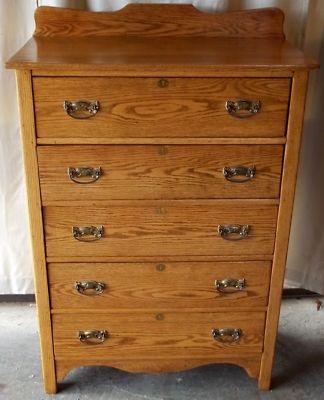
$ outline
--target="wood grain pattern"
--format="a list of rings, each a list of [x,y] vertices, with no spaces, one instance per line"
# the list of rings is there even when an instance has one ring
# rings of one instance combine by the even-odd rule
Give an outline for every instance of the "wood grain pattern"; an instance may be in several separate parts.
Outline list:
[[[128,254],[134,257],[148,256],[181,255],[236,255],[272,254],[273,250],[277,216],[277,205],[266,201],[205,200],[143,201],[115,201],[107,202],[105,206],[95,203],[88,202],[86,206],[43,207],[43,215],[45,223],[46,251],[48,257],[70,257],[72,262],[75,257],[91,257],[91,261],[96,261],[96,256],[103,257],[116,257]],[[225,240],[218,235],[216,227],[220,224],[248,224],[252,227],[249,238],[237,241],[231,241]],[[90,243],[82,243],[72,237],[72,226],[88,226],[86,225],[105,226],[105,234],[100,240]]]
[[[111,146],[42,146],[38,148],[38,157],[42,199],[42,205],[54,204],[58,201],[65,200],[76,201],[80,200],[137,199],[244,198],[279,198],[279,190],[282,164],[283,146],[255,146],[251,145],[215,146],[208,145],[184,146],[158,146],[140,145],[124,146],[113,145]],[[101,167],[102,175],[96,182],[84,185],[75,183],[69,179],[67,172],[69,167],[80,167],[85,165],[95,167]],[[253,179],[244,183],[234,183],[225,179],[223,172],[224,166],[242,166],[250,167],[255,166],[257,172]]]
[[[260,77],[291,76],[294,70],[317,68],[318,64],[313,60],[308,58],[299,50],[280,39],[250,39],[191,37],[190,39],[181,37],[161,37],[149,38],[125,37],[81,38],[75,37],[63,38],[33,37],[6,64],[7,68],[26,69],[32,69],[34,76],[38,74],[45,75],[91,75],[126,76],[137,77],[144,76],[195,77],[200,76],[209,77],[213,76]]]
[[[261,10],[239,11],[219,13],[203,13],[191,5],[163,4],[130,4],[120,10],[113,12],[94,12],[51,7],[38,7],[35,14],[36,27],[34,36],[57,37],[139,36],[172,36],[189,37],[196,36],[213,37],[260,38],[269,37],[284,38],[283,27],[284,14],[279,8],[269,8]]]
[[[119,77],[123,76],[128,77],[150,77],[154,76],[173,77],[201,77],[208,78],[212,77],[227,78],[242,78],[246,77],[263,78],[292,78],[295,70],[305,70],[306,65],[302,63],[302,59],[297,59],[296,65],[278,66],[265,68],[265,65],[249,66],[243,67],[238,58],[233,57],[230,64],[228,59],[226,60],[228,64],[218,68],[208,63],[208,59],[215,61],[220,62],[220,58],[225,56],[226,49],[224,44],[224,51],[222,55],[217,53],[218,48],[217,43],[214,43],[214,52],[197,55],[195,61],[192,57],[190,64],[187,56],[183,55],[185,44],[181,43],[181,51],[176,54],[181,67],[177,64],[166,64],[167,58],[166,54],[148,56],[147,62],[153,62],[158,58],[164,61],[164,64],[136,64],[120,65],[113,64],[114,59],[112,54],[106,54],[104,59],[109,65],[103,68],[103,64],[98,64],[95,69],[90,69],[90,64],[62,64],[56,63],[52,65],[46,65],[40,58],[37,63],[32,60],[36,57],[36,46],[38,51],[42,46],[39,42],[44,41],[40,38],[36,39],[34,38],[27,42],[24,49],[11,61],[6,64],[7,68],[16,68],[20,69],[33,68],[32,73],[32,77]],[[255,45],[259,47],[261,42],[264,42],[264,46],[276,47],[279,51],[285,53],[284,46],[288,47],[287,42],[275,41],[281,44],[280,48],[267,40],[258,39]],[[209,39],[195,38],[193,47],[201,45],[205,47]],[[312,64],[312,60],[303,60],[310,69],[316,68],[316,63]],[[228,47],[233,47],[234,44],[232,39],[223,39]],[[181,41],[177,38],[164,38],[163,43],[166,41],[177,42]],[[244,51],[240,48],[235,48],[232,52]],[[133,59],[137,57],[140,62],[139,55],[134,53]],[[64,62],[73,61],[68,59],[68,53]],[[287,62],[292,62],[291,58],[287,58]],[[199,51],[203,53],[204,48]],[[173,42],[174,47],[178,46]],[[144,53],[144,44],[142,47]]]
[[[149,307],[154,308],[215,308],[224,307],[229,309],[247,307],[259,307],[267,305],[271,266],[271,262],[252,262],[226,263],[211,263],[187,262],[150,264],[138,263],[113,263],[99,264],[93,263],[49,264],[48,269],[51,303],[51,307],[55,309],[104,309],[108,310],[121,308],[138,309]],[[103,293],[92,297],[82,295],[73,287],[76,281],[84,282],[91,280],[104,283],[106,287]],[[234,293],[222,293],[215,290],[215,279],[222,280],[227,278],[245,279],[245,288]]]
[[[259,373],[261,354],[254,354],[239,356],[235,356],[231,355],[227,356],[214,354],[208,358],[183,358],[161,359],[163,358],[145,359],[141,358],[136,360],[119,359],[104,359],[92,360],[65,359],[57,358],[55,362],[58,380],[62,380],[69,371],[78,367],[91,365],[106,366],[120,369],[128,372],[147,373],[176,372],[190,369],[205,365],[219,363],[237,365],[245,369],[249,376],[253,378],[257,378]]]
[[[244,138],[240,137],[230,138],[208,138],[204,137],[194,138],[168,138],[167,140],[162,138],[101,138],[86,137],[82,138],[37,138],[37,145],[79,145],[83,144],[88,145],[107,145],[111,144],[118,145],[122,144],[125,145],[139,145],[143,144],[150,145],[164,145],[168,144],[181,145],[239,145],[237,144],[246,145],[271,145],[286,144],[286,137],[264,138],[266,137],[256,138]]]
[[[166,262],[182,262],[184,259],[184,257],[180,255],[164,255],[162,260],[160,256],[141,256],[140,259],[133,256],[129,254],[125,254],[117,257],[114,256],[113,262],[122,262],[120,263],[136,262],[140,261],[141,262],[155,263]],[[217,255],[196,255],[192,256],[188,255],[185,258],[186,262],[230,262],[251,261],[252,257],[249,255],[239,255],[241,254],[233,255],[224,255],[221,254]],[[68,255],[65,257],[60,256],[58,257],[46,257],[47,263],[69,263],[70,259]],[[253,254],[253,261],[273,261],[273,254]],[[110,262],[112,260],[106,256],[97,255],[95,262],[102,263]],[[81,263],[84,262],[88,262],[88,257],[81,257],[77,257],[72,260],[75,262]]]
[[[239,79],[203,78],[169,78],[167,88],[158,87],[159,78],[80,78],[76,77],[66,78],[44,78],[33,78],[37,133],[37,137],[191,137],[259,137],[263,136],[274,137],[285,135],[288,104],[290,92],[290,79],[263,79],[245,78]],[[67,115],[63,108],[63,101],[68,100],[72,101],[79,100],[99,100],[101,109],[94,117],[84,120],[74,119]],[[225,108],[225,101],[235,100],[261,100],[261,111],[250,118],[238,119],[230,116]]]
[[[261,353],[263,346],[263,337],[265,314],[261,312],[239,313],[205,313],[165,312],[162,308],[154,312],[118,310],[104,314],[56,314],[52,315],[55,356],[58,359],[108,359],[112,360],[124,358],[130,360],[164,358],[209,358],[214,354],[220,357],[237,353],[241,354]],[[81,343],[78,338],[78,330],[92,330],[90,329],[108,330],[109,338],[98,346],[88,346]],[[213,328],[240,328],[243,332],[240,340],[229,344],[225,344],[214,340],[211,333]]]
[[[36,148],[36,140],[34,120],[34,111],[33,104],[31,75],[30,71],[16,71],[19,105],[21,134],[25,172],[25,178],[29,215],[30,234],[32,243],[34,283],[38,314],[38,322],[42,362],[42,370],[45,389],[49,393],[56,393],[57,388],[54,361],[51,320],[49,302],[49,291],[47,277],[43,228],[41,209],[41,205]]]
[[[288,125],[286,149],[284,159],[284,165],[281,192],[275,248],[271,282],[271,287],[269,297],[269,304],[266,323],[265,340],[264,352],[262,357],[259,381],[259,388],[262,390],[270,390],[271,372],[276,342],[282,290],[284,279],[290,229],[298,167],[299,155],[303,124],[303,120],[308,77],[308,73],[296,73],[293,80],[292,93]]]

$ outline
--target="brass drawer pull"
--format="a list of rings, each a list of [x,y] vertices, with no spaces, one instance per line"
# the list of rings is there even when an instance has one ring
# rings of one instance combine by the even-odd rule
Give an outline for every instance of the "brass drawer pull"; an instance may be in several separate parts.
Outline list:
[[[96,115],[100,108],[99,103],[98,101],[91,101],[81,100],[73,101],[65,100],[63,104],[64,109],[69,116],[76,119],[87,119]]]
[[[227,279],[219,280],[215,280],[215,287],[218,292],[220,292],[228,294],[237,292],[238,290],[242,290],[245,286],[245,280],[244,278],[240,279],[226,278]],[[235,290],[228,290],[228,288],[232,288]]]
[[[232,343],[237,341],[241,338],[242,334],[242,332],[240,328],[214,328],[212,331],[212,335],[214,339],[222,343]]]
[[[232,101],[228,100],[225,104],[225,107],[228,113],[232,116],[236,118],[242,119],[251,117],[260,111],[261,107],[261,103],[258,99],[258,101],[240,100],[236,101]]]
[[[71,180],[76,183],[81,184],[89,184],[97,181],[102,174],[102,172],[101,167],[68,167],[68,175]],[[89,179],[83,179],[85,178],[91,178]]]
[[[108,331],[104,330],[92,330],[88,331],[79,331],[78,333],[78,337],[81,343],[88,345],[95,345],[102,344],[108,337],[109,336]]]
[[[98,240],[103,237],[104,227],[102,226],[97,226],[99,227],[91,226],[87,226],[83,227],[72,227],[72,231],[73,237],[77,240],[85,242],[90,242]]]
[[[228,240],[241,240],[247,238],[248,238],[250,228],[249,225],[218,225],[218,233],[223,239]]]
[[[87,296],[94,296],[102,294],[104,290],[105,286],[105,284],[100,282],[92,281],[88,281],[84,282],[76,281],[74,285],[75,289],[82,295]]]
[[[249,167],[241,166],[237,166],[231,167],[225,166],[223,169],[223,174],[225,178],[229,181],[236,183],[241,183],[246,182],[250,180],[254,177],[256,173],[256,169],[255,166]]]

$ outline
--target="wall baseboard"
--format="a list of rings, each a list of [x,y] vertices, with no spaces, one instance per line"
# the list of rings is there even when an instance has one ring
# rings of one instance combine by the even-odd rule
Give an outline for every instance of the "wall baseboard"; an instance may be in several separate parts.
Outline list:
[[[11,294],[1,295],[0,293],[0,303],[2,303],[7,302],[5,303],[21,302],[34,303],[35,301],[35,295],[33,294]]]
[[[285,298],[293,298],[312,297],[319,297],[320,295],[318,293],[310,291],[306,289],[300,288],[284,288],[283,290],[282,297]]]

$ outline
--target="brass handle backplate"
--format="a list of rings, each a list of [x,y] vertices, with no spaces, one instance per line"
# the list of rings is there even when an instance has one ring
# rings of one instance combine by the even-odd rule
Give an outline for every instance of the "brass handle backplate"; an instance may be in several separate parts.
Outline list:
[[[260,111],[261,107],[261,103],[259,100],[257,101],[241,100],[233,101],[229,100],[225,102],[225,107],[228,113],[232,116],[236,118],[242,119],[251,117]]]
[[[241,338],[242,334],[242,332],[240,328],[214,328],[212,331],[212,335],[214,339],[222,343],[232,343],[237,341]]]
[[[95,101],[79,100],[73,101],[65,100],[63,104],[64,109],[69,116],[76,119],[87,119],[92,117],[96,115],[100,108],[99,101]]]
[[[105,284],[100,282],[92,281],[86,281],[84,282],[76,281],[74,285],[75,289],[82,295],[87,296],[94,296],[102,294],[104,290],[105,286]]]
[[[161,88],[167,88],[169,85],[169,81],[167,79],[163,78],[161,78],[160,80],[159,78],[158,85]]]
[[[101,167],[68,167],[68,175],[71,180],[76,183],[81,184],[89,184],[97,181],[102,174],[102,172]]]
[[[250,180],[254,177],[256,173],[256,169],[255,166],[250,167],[242,166],[235,166],[231,167],[225,166],[223,169],[223,174],[225,178],[229,181],[236,183],[241,183],[246,182]]]
[[[109,336],[108,331],[104,330],[91,330],[87,331],[79,331],[78,333],[78,337],[81,343],[88,345],[95,345],[102,344],[108,337]]]
[[[218,292],[220,292],[228,294],[237,292],[238,290],[242,290],[245,286],[245,280],[244,278],[240,279],[226,278],[227,279],[219,280],[215,280],[215,287]],[[231,290],[231,288],[233,289],[235,290]]]
[[[72,231],[73,237],[77,240],[85,242],[90,242],[98,240],[103,237],[104,227],[102,226],[97,226],[99,227],[94,226],[76,227],[72,226]]]
[[[223,239],[230,240],[241,240],[247,238],[248,238],[250,227],[249,225],[241,225],[235,224],[233,225],[218,225],[218,233]]]

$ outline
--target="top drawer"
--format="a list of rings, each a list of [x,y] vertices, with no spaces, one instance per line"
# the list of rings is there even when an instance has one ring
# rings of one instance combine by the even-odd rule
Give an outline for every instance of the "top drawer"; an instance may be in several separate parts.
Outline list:
[[[285,135],[290,89],[290,79],[284,78],[273,79],[267,78],[136,78],[77,77],[35,77],[33,81],[35,104],[37,133],[38,137],[58,138],[73,137],[234,137],[276,137]],[[70,115],[63,107],[64,101],[75,102],[79,101],[98,102],[100,108],[94,115],[86,111],[74,111],[75,104],[70,107]],[[249,109],[259,102],[260,106],[259,112],[250,112]],[[225,105],[228,101],[232,102],[232,114],[227,110]],[[236,110],[238,100],[243,110]],[[74,117],[89,117],[80,119]]]

